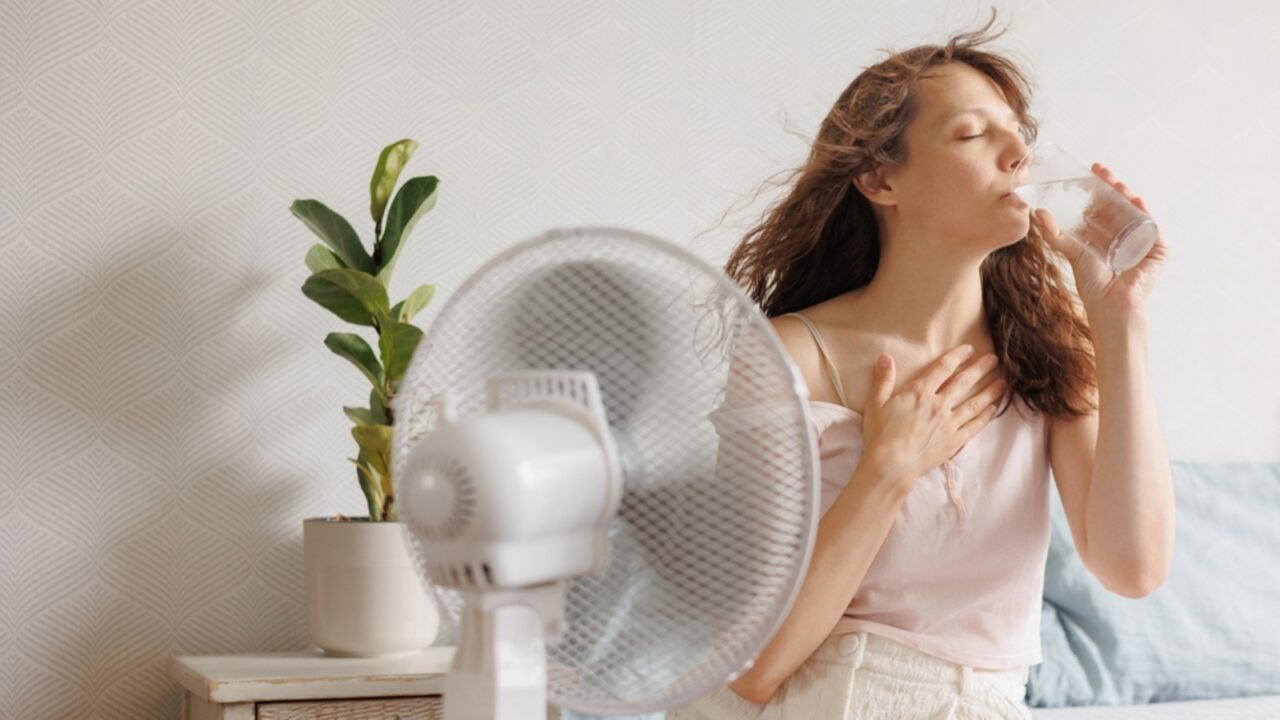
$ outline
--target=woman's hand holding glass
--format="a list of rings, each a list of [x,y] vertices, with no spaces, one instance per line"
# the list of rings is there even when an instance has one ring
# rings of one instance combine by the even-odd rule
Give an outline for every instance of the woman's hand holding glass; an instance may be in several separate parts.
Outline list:
[[[1049,246],[1064,256],[1071,264],[1079,293],[1091,321],[1117,318],[1144,308],[1156,277],[1167,258],[1167,246],[1144,201],[1099,162],[1085,170],[1082,163],[1053,143],[1040,143],[1020,162],[1013,178],[1014,191],[1034,209],[1030,216]]]

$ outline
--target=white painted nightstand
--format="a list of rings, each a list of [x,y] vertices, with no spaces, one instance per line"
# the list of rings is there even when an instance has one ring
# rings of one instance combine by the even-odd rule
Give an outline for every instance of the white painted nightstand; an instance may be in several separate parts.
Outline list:
[[[393,659],[337,658],[307,652],[206,656],[183,656],[171,658],[169,672],[184,688],[183,720],[420,720],[442,719],[444,682],[455,648],[430,648],[421,654]]]

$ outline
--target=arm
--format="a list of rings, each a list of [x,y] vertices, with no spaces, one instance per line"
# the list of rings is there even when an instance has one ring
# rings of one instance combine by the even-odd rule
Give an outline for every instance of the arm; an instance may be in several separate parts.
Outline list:
[[[806,575],[786,618],[750,667],[730,683],[729,688],[747,701],[759,704],[767,703],[780,687],[826,638],[844,612],[889,533],[909,492],[909,484],[897,482],[864,456],[849,481],[820,519]],[[816,346],[809,339],[808,331],[798,321],[774,319],[770,321],[783,342],[788,354],[801,368],[806,386],[811,388],[820,375],[820,361]]]
[[[1076,547],[1086,566],[1108,589],[1128,597],[1142,597],[1163,583],[1171,566],[1175,529],[1175,502],[1170,467],[1159,428],[1149,376],[1145,307],[1154,283],[1170,254],[1160,231],[1147,255],[1136,266],[1116,275],[1081,243],[1062,235],[1048,210],[1035,210],[1033,220],[1046,242],[1070,261],[1076,286],[1091,327],[1098,371],[1098,414],[1051,424],[1051,460]],[[1094,163],[1091,170],[1145,215],[1152,215],[1145,202],[1101,163]],[[1116,206],[1103,203],[1104,218]],[[1092,245],[1110,239],[1100,236],[1091,238]]]
[[[1148,367],[1147,326],[1142,313],[1108,316],[1099,313],[1102,321],[1092,323],[1099,378],[1098,414],[1050,423],[1050,446],[1052,468],[1078,553],[1087,568],[1109,590],[1131,598],[1143,597],[1162,584],[1169,572],[1174,545],[1175,501],[1169,463],[1158,423]]]
[[[904,483],[887,481],[871,466],[864,464],[858,467],[848,485],[840,494],[819,523],[813,551],[804,581],[786,619],[750,668],[729,685],[730,689],[748,701],[759,704],[767,702],[782,684],[823,642],[842,615],[892,528],[910,487]]]
[[[1095,566],[1118,586],[1127,585],[1145,596],[1165,581],[1171,562],[1174,542],[1175,504],[1170,467],[1158,422],[1148,367],[1147,328],[1144,316],[1136,315],[1116,321],[1094,324],[1099,378],[1099,423],[1093,477],[1086,506],[1086,533]]]

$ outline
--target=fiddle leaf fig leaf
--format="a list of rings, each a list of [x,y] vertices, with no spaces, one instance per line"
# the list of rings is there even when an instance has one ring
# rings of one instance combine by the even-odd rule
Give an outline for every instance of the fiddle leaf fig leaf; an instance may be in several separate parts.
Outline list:
[[[387,400],[381,386],[376,386],[371,390],[369,399],[370,405],[370,412],[374,419],[377,420],[377,424],[392,424],[387,408]]]
[[[344,406],[343,409],[348,418],[355,424],[366,425],[378,424],[380,422],[374,418],[370,410],[366,408],[361,408]]]
[[[357,475],[359,484],[366,498],[370,521],[381,520],[383,500],[379,493],[380,481],[375,477],[376,472],[370,467],[362,452],[359,459],[347,458],[357,466]]]
[[[421,285],[404,300],[393,307],[390,313],[391,317],[403,323],[409,323],[418,312],[427,305],[433,296],[435,289],[433,285]]]
[[[378,278],[384,285],[388,284],[404,240],[409,235],[421,216],[433,208],[437,199],[438,178],[434,176],[421,176],[407,181],[396,194],[387,213],[385,228],[375,248],[375,253],[379,259],[376,274]]]
[[[375,235],[380,238],[384,211],[396,182],[404,166],[419,146],[417,142],[410,139],[403,139],[385,147],[380,155],[372,177],[370,186],[371,214],[375,224]]]
[[[410,362],[414,351],[423,334],[420,329],[410,324],[399,322],[393,322],[383,328],[380,334],[380,348],[385,365],[387,378],[392,382],[396,382],[402,377]]]
[[[309,276],[302,288],[305,295],[346,321],[361,325],[377,327],[390,315],[386,288],[371,275],[353,269],[328,269]]]
[[[315,244],[308,252],[305,259],[306,266],[314,273],[329,269],[340,269],[348,267],[335,254],[322,244]]]
[[[384,478],[389,475],[391,441],[392,437],[392,427],[387,425],[359,425],[353,427],[351,432],[363,454],[363,458],[378,475]]]
[[[373,274],[377,270],[351,225],[340,215],[318,201],[309,199],[300,199],[293,202],[290,208],[292,213],[301,220],[334,251],[347,267]]]
[[[325,340],[325,345],[335,353],[351,361],[370,381],[376,387],[382,383],[382,367],[373,351],[363,338],[358,335],[347,333],[330,333]]]

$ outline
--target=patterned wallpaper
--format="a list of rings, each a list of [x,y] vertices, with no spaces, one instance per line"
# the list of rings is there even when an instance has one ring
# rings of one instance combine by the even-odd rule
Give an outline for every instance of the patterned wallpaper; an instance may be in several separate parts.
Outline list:
[[[353,219],[365,218],[368,176],[379,148],[403,136],[423,143],[407,172],[441,177],[440,201],[409,240],[391,290],[396,298],[423,281],[437,284],[436,306],[491,253],[556,225],[617,224],[667,237],[718,263],[734,237],[775,195],[750,196],[764,179],[803,158],[810,134],[841,89],[883,49],[939,39],[986,18],[987,2],[657,0],[652,2],[223,0],[1,0],[0,5],[0,590],[0,718],[175,718],[180,694],[163,669],[168,655],[306,648],[300,524],[307,516],[362,512],[341,405],[360,398],[364,380],[321,345],[325,332],[346,327],[302,296],[303,256],[313,240],[286,208],[294,197],[317,197]],[[1269,3],[1097,2],[1002,2],[1001,19],[1015,23],[1002,45],[1022,57],[1037,80],[1043,132],[1110,166],[1146,198],[1169,238],[1173,257],[1151,307],[1154,384],[1170,451],[1178,459],[1276,460],[1280,442],[1280,345],[1275,318],[1280,245],[1265,211],[1277,193],[1278,99],[1269,71],[1279,65],[1280,9]]]

